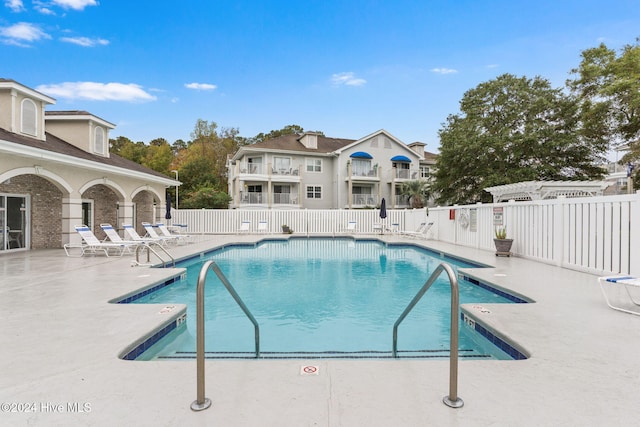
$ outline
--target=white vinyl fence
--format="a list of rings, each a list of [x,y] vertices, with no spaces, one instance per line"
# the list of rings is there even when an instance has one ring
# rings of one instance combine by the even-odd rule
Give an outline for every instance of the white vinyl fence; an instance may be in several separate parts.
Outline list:
[[[630,195],[572,198],[560,198],[552,200],[429,208],[429,220],[436,224],[435,239],[460,245],[490,250],[494,250],[493,238],[497,223],[501,222],[507,231],[507,237],[514,240],[511,251],[515,255],[578,270],[602,275],[615,274],[640,275],[640,192]]]
[[[426,209],[404,210],[387,210],[387,216],[384,220],[380,218],[378,209],[360,210],[247,210],[173,209],[170,224],[188,224],[188,232],[192,234],[231,234],[238,233],[242,221],[251,221],[250,232],[257,232],[258,222],[267,221],[267,233],[282,233],[282,225],[288,225],[297,234],[335,234],[344,233],[349,221],[357,221],[355,233],[370,234],[375,232],[374,225],[382,224],[383,227],[391,229],[394,223],[399,230],[409,229],[414,230],[422,222],[426,222]]]
[[[188,232],[192,234],[237,234],[241,221],[251,221],[250,232],[257,232],[258,221],[268,221],[267,233],[281,233],[281,225],[288,225],[297,234],[339,234],[344,232],[349,221],[357,221],[355,233],[370,234],[375,232],[374,225],[379,224],[389,228],[396,223],[399,230],[415,230],[422,221],[435,222],[428,235],[432,239],[491,251],[495,250],[493,241],[496,224],[500,222],[506,227],[508,237],[514,240],[511,251],[514,255],[560,266],[601,275],[616,274],[640,275],[640,192],[631,195],[573,198],[561,198],[552,200],[443,207],[424,209],[388,210],[384,221],[379,216],[378,210],[173,210],[171,224],[188,224]]]

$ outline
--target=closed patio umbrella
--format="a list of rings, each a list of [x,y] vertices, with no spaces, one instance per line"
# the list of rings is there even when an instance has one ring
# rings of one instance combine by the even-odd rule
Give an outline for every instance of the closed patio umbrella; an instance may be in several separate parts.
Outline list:
[[[380,206],[380,210],[379,215],[380,217],[383,221],[384,223],[384,220],[387,216],[386,207],[386,203],[385,198],[382,198]],[[381,230],[382,234],[384,230],[384,226],[382,226]]]
[[[171,213],[172,202],[171,197],[167,197],[166,202],[166,210],[165,219],[167,219],[167,220],[172,218]]]

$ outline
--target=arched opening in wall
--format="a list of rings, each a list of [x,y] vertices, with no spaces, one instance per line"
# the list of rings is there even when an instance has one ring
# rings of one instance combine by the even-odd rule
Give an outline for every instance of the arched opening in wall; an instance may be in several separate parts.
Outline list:
[[[134,211],[133,217],[135,218],[134,227],[139,234],[144,235],[146,232],[142,226],[142,222],[148,222],[154,224],[158,217],[158,209],[162,209],[161,202],[155,196],[155,194],[149,191],[141,191],[133,197]]]
[[[26,174],[13,177],[0,184],[0,227],[3,231],[0,241],[0,251],[27,249],[39,249],[60,248],[62,244],[62,203],[63,193],[52,182],[38,175]]]
[[[84,224],[90,227],[96,236],[100,239],[107,238],[100,225],[103,223],[108,223],[117,226],[118,222],[118,211],[119,197],[117,193],[107,186],[102,184],[98,184],[91,187],[82,194],[82,216]]]

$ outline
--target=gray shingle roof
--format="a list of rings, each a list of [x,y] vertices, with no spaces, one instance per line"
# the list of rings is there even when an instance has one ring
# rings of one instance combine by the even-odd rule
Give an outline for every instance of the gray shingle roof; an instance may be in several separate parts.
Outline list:
[[[107,157],[98,156],[87,152],[45,131],[46,141],[42,141],[37,139],[10,132],[0,127],[0,140],[2,140],[29,147],[40,149],[51,152],[70,156],[81,159],[143,173],[159,177],[168,178],[166,175],[155,171],[130,160],[124,158],[115,154],[111,154]]]
[[[300,135],[294,134],[284,135],[251,145],[245,147],[249,148],[266,149],[274,149],[292,151],[299,151],[311,153],[330,153],[346,146],[354,142],[355,140],[349,139],[331,138],[318,135],[317,140],[317,149],[313,149],[307,148],[299,141]]]

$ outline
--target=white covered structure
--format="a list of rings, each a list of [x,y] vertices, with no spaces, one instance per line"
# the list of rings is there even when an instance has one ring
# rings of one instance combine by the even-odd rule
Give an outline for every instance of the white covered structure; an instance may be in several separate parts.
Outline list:
[[[528,181],[524,182],[503,185],[485,188],[484,190],[492,194],[494,203],[511,200],[520,201],[554,199],[559,196],[563,196],[568,198],[602,196],[605,190],[611,183],[603,181]]]

